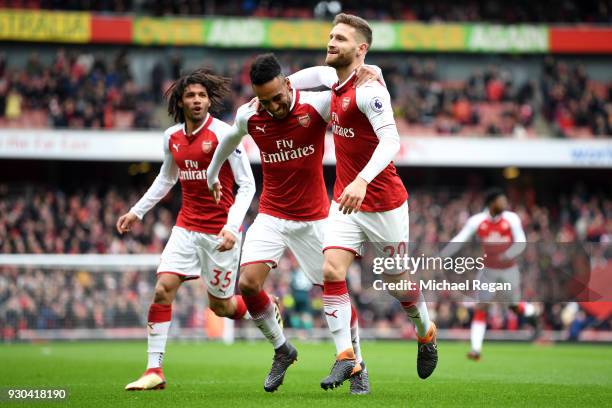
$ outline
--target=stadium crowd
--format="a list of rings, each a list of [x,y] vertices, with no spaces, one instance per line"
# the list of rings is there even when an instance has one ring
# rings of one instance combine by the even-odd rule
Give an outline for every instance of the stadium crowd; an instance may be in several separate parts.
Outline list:
[[[154,209],[125,236],[119,236],[113,229],[118,216],[128,210],[143,192],[135,189],[77,191],[70,193],[31,186],[25,189],[0,185],[0,247],[2,253],[135,254],[161,252],[174,222],[173,214],[179,205],[177,193],[170,194],[163,203]],[[0,327],[4,328],[0,336],[6,339],[16,338],[20,329],[141,327],[143,323],[154,285],[154,271],[124,270],[120,272],[97,273],[85,270],[76,271],[44,270],[4,266],[0,274]],[[534,190],[509,190],[509,196],[522,220],[529,242],[554,242],[569,243],[579,241],[609,243],[612,239],[612,201],[601,194],[588,194],[578,187],[573,194],[559,198],[557,207],[540,205]],[[414,189],[410,201],[410,234],[415,244],[447,242],[461,227],[469,215],[479,211],[483,206],[483,194],[475,189],[456,194],[444,189],[430,191]],[[325,326],[321,316],[321,295],[305,278],[292,255],[288,253],[273,271],[268,290],[280,297],[285,307],[285,320],[288,327],[308,329]],[[396,327],[409,328],[405,315],[395,303],[377,294],[363,279],[362,266],[356,262],[349,272],[351,291],[360,310],[363,327],[389,331]],[[179,293],[174,315],[181,327],[201,327],[205,308],[205,288],[201,281],[187,284]],[[435,318],[442,328],[469,328],[470,311],[466,302],[440,298],[435,303]],[[545,327],[558,330],[570,328],[578,318],[584,321],[588,316],[574,304],[543,303],[543,318]],[[515,329],[521,327],[521,320],[497,304],[490,313],[490,325],[494,328]],[[560,283],[559,270],[545,269],[545,263],[532,262],[533,267],[524,269],[524,287],[536,287],[541,279],[551,279],[546,273],[553,272]],[[603,329],[612,329],[612,316],[605,321],[589,320],[590,324]],[[248,227],[254,218],[258,204],[255,199],[244,223]],[[558,258],[560,254],[558,249],[546,259]],[[538,267],[547,272],[538,274]]]
[[[581,22],[596,23],[612,23],[612,5],[609,0],[568,1],[558,2],[547,1],[541,2],[520,1],[511,3],[496,1],[473,0],[453,1],[446,0],[433,2],[419,1],[408,2],[397,0],[388,1],[364,0],[323,1],[319,0],[292,1],[270,0],[183,0],[179,1],[161,0],[128,0],[82,1],[70,0],[66,1],[50,0],[5,0],[0,3],[1,7],[38,9],[150,14],[156,16],[178,15],[185,16],[199,15],[220,16],[244,16],[298,18],[324,18],[341,11],[356,13],[370,19],[419,21],[434,22],[440,21],[518,23],[539,23],[544,22],[567,23]]]
[[[458,134],[527,137],[535,134],[536,122],[540,124],[538,132],[563,137],[604,137],[612,135],[612,87],[608,84],[590,80],[583,65],[573,65],[547,57],[542,60],[541,76],[519,83],[504,66],[493,65],[474,70],[465,81],[449,80],[440,76],[435,60],[409,58],[400,60],[387,57],[380,61],[393,101],[399,132],[408,135]],[[162,100],[163,92],[185,67],[180,55],[158,60],[152,67],[147,85],[138,86],[134,79],[129,52],[121,51],[111,56],[100,53],[81,53],[60,49],[50,64],[44,63],[36,52],[32,53],[23,67],[8,66],[6,55],[0,55],[0,125],[7,127],[39,127],[89,129],[155,129],[169,124]],[[233,79],[233,95],[225,100],[217,116],[231,123],[236,109],[252,96],[248,75],[249,58],[241,63],[223,64],[222,74]],[[294,52],[278,52],[285,72],[289,73],[319,63],[314,57]]]

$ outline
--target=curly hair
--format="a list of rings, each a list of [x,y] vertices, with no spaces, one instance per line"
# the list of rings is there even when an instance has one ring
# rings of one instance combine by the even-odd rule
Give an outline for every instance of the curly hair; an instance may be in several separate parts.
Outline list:
[[[198,84],[202,85],[206,90],[211,103],[209,111],[213,113],[217,112],[221,105],[222,100],[231,93],[230,89],[231,79],[213,73],[210,69],[204,68],[199,68],[175,80],[164,95],[168,102],[168,114],[173,118],[176,123],[180,123],[185,122],[185,117],[182,109],[179,105],[185,90],[189,85]]]

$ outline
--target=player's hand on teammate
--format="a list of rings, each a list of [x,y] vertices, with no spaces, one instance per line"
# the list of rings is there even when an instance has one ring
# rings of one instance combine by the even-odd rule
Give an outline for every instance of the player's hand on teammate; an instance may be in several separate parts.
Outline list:
[[[248,106],[250,107],[254,107],[257,112],[261,111],[263,108],[259,101],[258,97],[254,97],[249,101]]]
[[[236,236],[232,233],[226,229],[222,229],[220,233],[217,236],[221,242],[216,248],[218,251],[223,252],[229,250],[233,248],[236,242]]]
[[[214,199],[217,204],[219,203],[222,196],[222,187],[220,183],[216,182],[215,184],[214,182],[212,189],[209,190]]]
[[[339,210],[343,212],[343,214],[350,214],[354,212],[358,212],[365,197],[368,183],[360,177],[358,177],[346,187],[338,199],[339,205]]]
[[[135,213],[129,212],[119,217],[117,222],[116,225],[117,231],[121,234],[122,234],[131,230],[131,225],[138,220],[138,218]]]
[[[369,65],[362,65],[356,69],[356,80],[353,87],[358,87],[368,82],[373,80],[377,80],[380,74],[378,70]]]

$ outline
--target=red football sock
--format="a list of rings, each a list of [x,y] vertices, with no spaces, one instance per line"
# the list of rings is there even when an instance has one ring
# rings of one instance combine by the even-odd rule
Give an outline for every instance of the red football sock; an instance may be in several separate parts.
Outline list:
[[[237,320],[241,320],[245,315],[247,311],[247,307],[245,302],[242,296],[240,295],[235,295],[234,297],[236,301],[236,309],[234,313],[230,318],[230,319]]]

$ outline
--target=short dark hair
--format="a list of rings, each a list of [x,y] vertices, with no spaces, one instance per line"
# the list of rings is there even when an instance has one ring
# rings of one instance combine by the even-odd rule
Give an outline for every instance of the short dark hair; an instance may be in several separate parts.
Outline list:
[[[181,123],[185,121],[183,110],[179,105],[185,90],[189,85],[198,84],[202,85],[206,90],[211,103],[209,111],[214,113],[221,108],[222,100],[231,93],[230,89],[231,79],[214,74],[209,68],[199,68],[183,76],[176,80],[165,93],[164,96],[168,102],[168,114],[173,118],[176,123]]]
[[[504,191],[500,188],[498,187],[492,187],[485,192],[485,203],[487,207],[499,197],[505,195]]]
[[[282,75],[280,63],[272,53],[258,55],[252,64],[250,70],[250,77],[252,85],[262,85],[272,80],[278,76]]]
[[[364,19],[355,15],[341,13],[336,15],[333,21],[333,27],[340,23],[348,25],[352,27],[365,38],[368,48],[371,46],[373,37],[371,28],[368,22]]]

